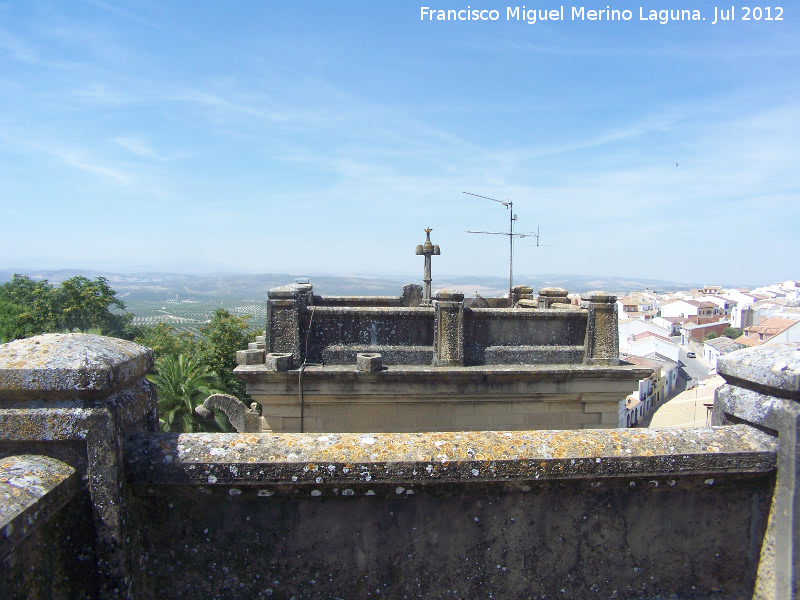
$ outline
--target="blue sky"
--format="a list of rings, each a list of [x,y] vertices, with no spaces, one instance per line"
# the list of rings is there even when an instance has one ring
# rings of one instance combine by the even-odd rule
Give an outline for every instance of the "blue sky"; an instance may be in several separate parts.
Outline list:
[[[423,260],[413,254],[428,225],[443,254],[434,259],[434,274],[504,276],[508,267],[507,243],[503,237],[471,235],[466,230],[507,230],[508,213],[501,205],[464,195],[464,191],[513,201],[520,231],[541,231],[542,248],[521,239],[514,259],[517,274],[562,273],[715,282],[770,282],[800,276],[800,9],[785,5],[781,21],[743,21],[743,5],[734,4],[736,20],[714,24],[714,2],[591,2],[563,4],[566,20],[531,23],[506,20],[506,4],[494,2],[160,2],[110,1],[0,2],[0,268],[63,267],[354,274],[421,274]],[[498,21],[421,21],[420,7],[499,9]],[[571,7],[631,9],[631,21],[571,21]],[[706,21],[641,22],[640,9],[698,9]],[[556,2],[537,4],[537,8],[558,9]]]

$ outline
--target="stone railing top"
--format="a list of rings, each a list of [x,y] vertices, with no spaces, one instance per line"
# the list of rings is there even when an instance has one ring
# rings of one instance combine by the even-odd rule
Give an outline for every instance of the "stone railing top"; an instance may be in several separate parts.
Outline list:
[[[500,432],[449,432],[377,434],[338,433],[309,434],[167,434],[131,437],[125,450],[130,481],[136,485],[187,483],[229,485],[254,485],[274,483],[339,486],[354,483],[424,483],[431,480],[470,482],[637,476],[683,476],[695,474],[769,472],[776,467],[777,440],[745,424],[717,428]]]
[[[294,284],[289,284],[270,289],[268,292],[268,298],[295,298],[302,292],[307,292],[313,289],[312,284],[292,283]]]
[[[444,289],[436,292],[434,297],[436,300],[455,301],[463,301],[464,297],[464,293],[457,290]]]
[[[581,294],[581,299],[585,301],[590,301],[596,303],[613,303],[617,301],[617,296],[613,294],[603,291],[596,290]]]
[[[563,297],[568,295],[568,290],[563,288],[557,287],[544,287],[539,290],[539,295],[549,297]]]
[[[0,537],[4,537],[4,529],[8,522],[28,506],[44,496],[57,485],[75,473],[73,468],[54,458],[32,455],[17,455],[0,459],[0,518]]]
[[[720,357],[718,363],[717,372],[727,380],[735,379],[782,391],[795,399],[800,400],[800,343],[783,344],[764,346],[742,349]]]
[[[27,397],[38,400],[67,398],[82,399],[94,399],[102,397],[130,382],[143,377],[154,365],[152,350],[128,341],[100,336],[75,333],[65,334],[45,334],[0,345],[0,399],[23,399]]]

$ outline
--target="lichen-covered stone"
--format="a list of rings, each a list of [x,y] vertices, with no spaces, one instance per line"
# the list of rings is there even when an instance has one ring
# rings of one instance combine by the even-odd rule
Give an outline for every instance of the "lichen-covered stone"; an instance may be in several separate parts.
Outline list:
[[[236,351],[236,361],[238,365],[264,364],[265,360],[265,351],[262,349],[248,349],[246,350],[240,350]]]
[[[379,372],[382,368],[382,356],[378,353],[357,353],[356,360],[357,370],[363,372]]]
[[[720,357],[717,369],[718,373],[727,379],[735,379],[757,385],[781,391],[800,401],[800,343],[790,343],[777,345],[765,345],[740,350]]]
[[[152,350],[125,340],[94,335],[72,333],[68,334],[46,334],[11,342],[0,346],[0,399],[28,397],[44,400],[68,397],[79,398],[98,398],[106,395],[145,375],[153,366]]]
[[[271,352],[266,354],[265,357],[264,364],[266,369],[272,371],[288,371],[292,366],[292,354],[290,353]]]
[[[566,297],[568,294],[568,290],[564,288],[556,287],[547,287],[539,289],[539,295],[549,297]]]
[[[19,455],[0,458],[0,557],[5,555],[52,515],[77,492],[79,479],[74,468],[51,457],[32,455]]]

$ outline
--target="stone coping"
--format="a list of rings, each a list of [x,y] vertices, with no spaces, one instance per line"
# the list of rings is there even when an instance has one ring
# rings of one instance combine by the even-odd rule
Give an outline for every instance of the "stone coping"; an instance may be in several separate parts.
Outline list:
[[[407,317],[412,316],[423,316],[433,318],[436,310],[432,307],[381,306],[355,306],[323,305],[311,305],[305,308],[305,314],[312,314],[316,317],[322,317],[330,315],[343,315],[352,314],[360,316],[386,316],[386,315]]]
[[[46,521],[78,491],[80,484],[79,477],[73,468],[54,458],[35,455],[18,455],[0,458],[0,557],[7,555],[16,545],[30,535],[38,526]]]
[[[465,315],[471,312],[473,317],[486,318],[515,318],[536,320],[559,319],[581,320],[585,321],[588,316],[588,310],[576,306],[576,310],[567,311],[559,309],[546,308],[548,309],[538,308],[531,310],[532,305],[525,305],[528,307],[520,308],[465,308]],[[528,302],[537,302],[535,301],[525,301]]]
[[[320,487],[365,484],[413,485],[439,482],[478,483],[622,477],[676,477],[692,475],[705,475],[710,486],[716,473],[766,473],[776,469],[777,439],[744,424],[724,427],[608,430],[487,432],[272,434],[157,434],[132,436],[125,447],[126,465],[130,484],[141,486],[183,484],[221,486],[260,486],[273,484]],[[665,485],[674,485],[675,479],[667,479]]]
[[[755,387],[762,386],[770,389],[770,393],[782,396],[787,396],[796,400],[800,400],[800,343],[789,343],[771,346],[761,346],[743,349],[721,356],[718,361],[717,372],[728,381],[732,380],[746,387]]]
[[[459,366],[405,365],[385,365],[382,371],[371,373],[358,372],[355,363],[343,365],[306,366],[303,377],[307,381],[334,379],[344,381],[367,377],[378,378],[382,381],[403,380],[411,380],[415,382],[457,382],[461,383],[476,382],[553,381],[576,379],[604,379],[617,380],[644,379],[652,375],[652,370],[633,365],[609,366],[605,365],[565,364],[515,364]],[[251,382],[267,379],[272,381],[289,380],[296,382],[298,377],[298,368],[283,372],[271,371],[263,365],[239,365],[234,370],[234,374],[240,379]]]
[[[546,287],[539,289],[538,293],[540,296],[551,297],[564,297],[568,296],[568,290],[564,288],[558,287]]]
[[[65,334],[46,334],[11,342],[0,346],[0,400],[26,398],[41,400],[70,398],[79,399],[100,399],[134,380],[143,377],[154,365],[152,350],[131,342],[115,338],[75,333]]]

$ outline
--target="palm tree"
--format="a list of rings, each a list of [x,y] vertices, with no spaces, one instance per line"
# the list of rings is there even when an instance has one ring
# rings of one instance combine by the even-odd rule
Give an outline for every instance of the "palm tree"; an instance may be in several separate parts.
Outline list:
[[[162,430],[166,432],[193,432],[197,424],[194,417],[194,408],[203,402],[206,397],[220,391],[214,387],[220,383],[218,377],[205,366],[198,364],[196,359],[180,354],[163,357],[156,362],[155,374],[147,376],[155,384],[158,396],[159,416]]]

